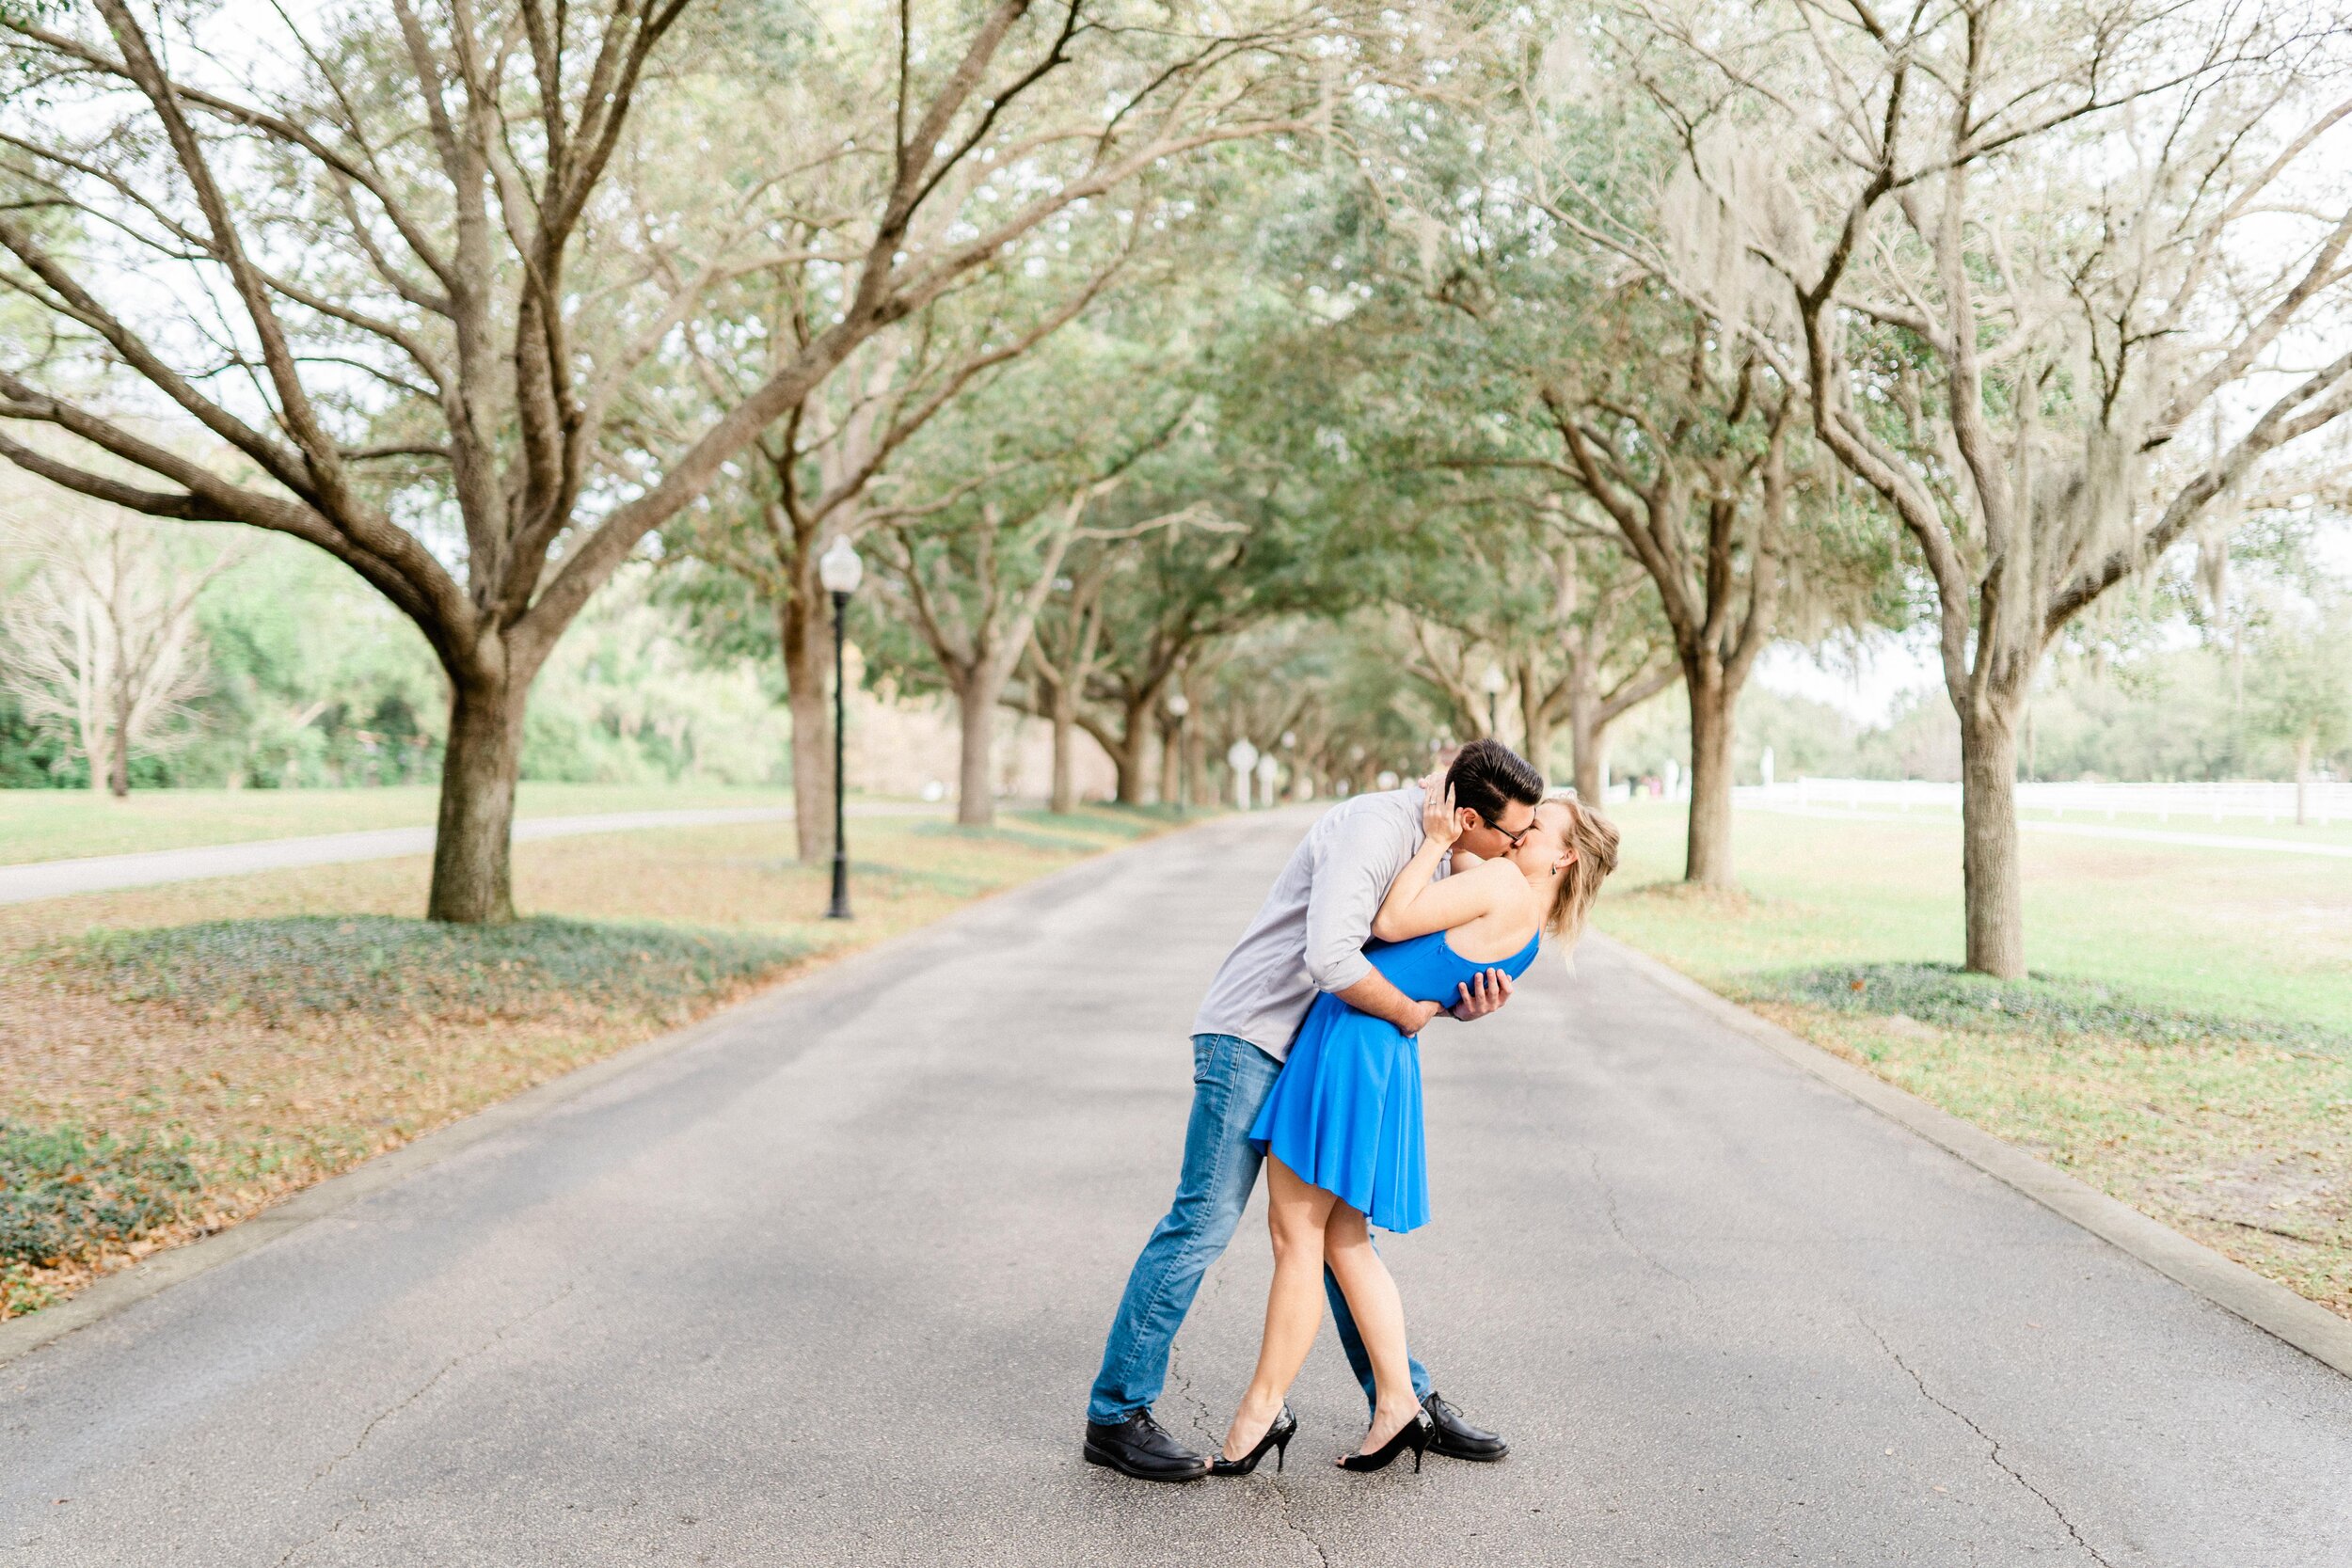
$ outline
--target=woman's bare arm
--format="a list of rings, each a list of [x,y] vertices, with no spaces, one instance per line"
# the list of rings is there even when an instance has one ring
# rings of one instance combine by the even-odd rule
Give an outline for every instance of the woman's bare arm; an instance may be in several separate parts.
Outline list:
[[[1395,886],[1373,922],[1372,934],[1382,941],[1398,942],[1441,930],[1455,930],[1497,911],[1504,890],[1520,880],[1514,867],[1502,867],[1509,873],[1508,882],[1492,868],[1497,863],[1487,863],[1477,871],[1457,873],[1436,882],[1422,881],[1418,887]]]
[[[1440,796],[1435,789],[1425,794],[1423,816],[1424,840],[1391,884],[1372,923],[1371,936],[1391,942],[1458,927],[1492,911],[1497,890],[1492,878],[1461,873],[1435,881],[1437,865],[1460,832],[1450,788]]]

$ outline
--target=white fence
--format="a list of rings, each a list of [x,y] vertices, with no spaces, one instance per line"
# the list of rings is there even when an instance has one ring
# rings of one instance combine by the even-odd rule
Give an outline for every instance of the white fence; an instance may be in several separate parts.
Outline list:
[[[2140,784],[2137,783],[2021,783],[2016,786],[2019,808],[2061,818],[2070,816],[2112,818],[2122,816],[2152,817],[2159,821],[2258,817],[2265,822],[2293,821],[2296,814],[2296,785],[2292,783],[2250,782]],[[1735,788],[1739,804],[1785,807],[1959,809],[1962,786],[1955,782],[1801,778],[1795,781]],[[2306,785],[2305,808],[2310,820],[2323,824],[2352,819],[2352,782],[2318,782]]]

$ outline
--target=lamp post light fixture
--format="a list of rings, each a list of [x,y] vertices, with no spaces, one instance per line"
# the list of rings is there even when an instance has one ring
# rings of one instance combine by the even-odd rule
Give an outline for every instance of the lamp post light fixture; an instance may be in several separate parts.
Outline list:
[[[851,918],[848,891],[848,863],[846,846],[845,721],[846,718],[845,660],[846,610],[849,600],[863,579],[863,562],[846,536],[837,536],[818,562],[819,580],[832,598],[835,647],[834,794],[834,848],[832,869],[832,897],[827,918],[846,920]]]
[[[1498,664],[1490,663],[1486,671],[1482,680],[1483,689],[1487,693],[1488,712],[1488,736],[1500,739],[1499,701],[1508,683],[1506,676]]]
[[[1189,782],[1184,752],[1184,722],[1190,707],[1188,698],[1180,690],[1169,695],[1165,704],[1166,710],[1174,721],[1174,740],[1177,755],[1172,774],[1175,799],[1173,802],[1180,816],[1185,812],[1188,802]]]

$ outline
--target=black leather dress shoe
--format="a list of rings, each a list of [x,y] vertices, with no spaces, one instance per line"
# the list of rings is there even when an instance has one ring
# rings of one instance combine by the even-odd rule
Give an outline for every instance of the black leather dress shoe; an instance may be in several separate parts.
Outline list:
[[[1204,1478],[1209,1473],[1209,1459],[1184,1448],[1154,1421],[1147,1408],[1116,1424],[1088,1422],[1083,1456],[1089,1464],[1105,1466],[1140,1480],[1164,1482],[1184,1482]]]
[[[1429,1445],[1430,1451],[1473,1462],[1493,1462],[1504,1458],[1508,1451],[1507,1444],[1496,1433],[1479,1429],[1467,1422],[1457,1410],[1433,1390],[1422,1402],[1435,1427]]]

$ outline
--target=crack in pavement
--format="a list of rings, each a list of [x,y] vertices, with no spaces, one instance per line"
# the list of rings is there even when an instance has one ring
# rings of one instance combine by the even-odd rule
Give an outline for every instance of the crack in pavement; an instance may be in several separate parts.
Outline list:
[[[1286,1528],[1313,1550],[1323,1568],[1330,1568],[1331,1560],[1319,1539],[1299,1521],[1295,1507],[1295,1500],[1286,1484],[1279,1477],[1270,1481],[1271,1490],[1279,1502],[1281,1521]]]
[[[1184,1369],[1179,1340],[1171,1338],[1169,1349],[1168,1375],[1181,1396],[1199,1411],[1200,1419],[1195,1430],[1206,1436],[1214,1428],[1214,1413],[1193,1386],[1189,1375]],[[1187,1320],[1201,1307],[1205,1299],[1215,1295],[1226,1273],[1221,1256],[1211,1267],[1206,1287],[1195,1299],[1192,1307],[1186,1314]],[[1221,1450],[1221,1436],[1214,1446]]]
[[[326,1528],[316,1532],[293,1545],[278,1560],[277,1568],[285,1568],[296,1556],[339,1531],[352,1513],[340,1512]],[[371,1503],[362,1498],[357,1513],[365,1513]]]
[[[1703,1297],[1697,1287],[1686,1276],[1666,1265],[1648,1250],[1633,1240],[1623,1225],[1617,1192],[1601,1172],[1597,1152],[1588,1150],[1588,1161],[1593,1180],[1601,1192],[1605,1216],[1619,1243],[1649,1267],[1674,1280],[1695,1301],[1703,1302]]]
[[[1931,1391],[1921,1373],[1901,1356],[1874,1323],[1857,1314],[1856,1319],[1875,1338],[1888,1357],[1910,1377],[1924,1399],[1968,1427],[1987,1447],[1990,1462],[2042,1503],[2074,1541],[2100,1568],[2115,1568],[2084,1536],[2058,1502],[2003,1457],[2001,1442],[1976,1420]]]
[[[1295,1508],[1295,1499],[1279,1476],[1267,1478],[1268,1486],[1276,1498],[1281,1524],[1314,1551],[1323,1568],[1330,1568],[1330,1560],[1319,1539],[1300,1522]],[[1169,1360],[1169,1379],[1183,1399],[1200,1412],[1199,1430],[1205,1434],[1215,1429],[1214,1413],[1193,1386],[1182,1365],[1180,1345],[1171,1341]],[[1218,1293],[1231,1270],[1222,1255],[1211,1267],[1206,1284],[1195,1301],[1193,1310],[1197,1312]],[[1222,1435],[1210,1445],[1218,1454],[1222,1452]]]
[[[569,1282],[547,1300],[509,1319],[483,1342],[452,1357],[414,1389],[381,1411],[369,1420],[351,1446],[318,1468],[303,1489],[307,1494],[342,1464],[358,1454],[383,1422],[415,1403],[458,1366],[492,1349],[521,1324],[552,1308],[573,1291],[576,1282]]]

